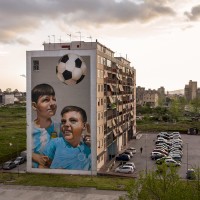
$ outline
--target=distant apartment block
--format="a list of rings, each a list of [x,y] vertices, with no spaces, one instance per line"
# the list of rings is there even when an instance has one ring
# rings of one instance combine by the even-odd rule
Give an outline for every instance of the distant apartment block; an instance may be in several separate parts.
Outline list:
[[[159,97],[164,98],[165,98],[165,88],[164,87],[160,87],[160,89],[159,87],[157,91],[159,96]]]
[[[150,90],[152,89],[145,90],[145,88],[143,87],[138,86],[136,89],[136,101],[137,105],[141,105],[142,106],[147,105],[151,107],[157,107],[158,105],[159,95],[163,95],[164,89],[165,88],[161,88],[159,91],[159,92],[156,90]]]
[[[6,105],[13,104],[14,104],[14,98],[15,100],[14,94],[3,94],[1,98],[0,98],[2,102],[2,104]]]
[[[187,101],[189,101],[195,99],[198,95],[198,91],[199,91],[197,87],[197,82],[195,81],[190,80],[189,83],[190,84],[185,85],[184,92],[185,97]]]

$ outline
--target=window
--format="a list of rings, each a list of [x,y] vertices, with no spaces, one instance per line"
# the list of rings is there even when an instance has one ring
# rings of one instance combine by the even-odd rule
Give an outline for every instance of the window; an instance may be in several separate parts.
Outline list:
[[[101,104],[103,107],[103,98],[101,98]]]
[[[104,78],[104,73],[102,69],[100,72],[100,78]]]
[[[97,105],[100,106],[100,100],[101,99],[97,98]]]
[[[103,112],[101,112],[101,119],[105,118],[103,116]]]
[[[100,78],[100,70],[98,68],[97,73],[97,77]]]
[[[111,61],[109,60],[107,60],[107,66],[110,67],[111,67]]]
[[[102,84],[101,86],[101,90],[103,93],[104,89],[104,86]]]
[[[100,92],[100,85],[98,83],[98,92]]]
[[[102,57],[98,56],[98,63],[101,63],[101,58]]]
[[[39,60],[33,60],[33,71],[39,71]]]
[[[100,113],[98,113],[98,120],[100,120]]]
[[[100,157],[101,161],[103,161],[103,156]]]

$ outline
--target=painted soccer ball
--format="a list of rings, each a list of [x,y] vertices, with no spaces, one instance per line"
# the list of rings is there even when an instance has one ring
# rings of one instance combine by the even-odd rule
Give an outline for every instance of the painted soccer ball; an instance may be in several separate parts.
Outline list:
[[[56,68],[56,73],[59,80],[64,83],[68,85],[73,85],[77,84],[83,80],[86,74],[87,69],[86,65],[84,61],[80,56],[75,54],[70,53],[61,57]]]

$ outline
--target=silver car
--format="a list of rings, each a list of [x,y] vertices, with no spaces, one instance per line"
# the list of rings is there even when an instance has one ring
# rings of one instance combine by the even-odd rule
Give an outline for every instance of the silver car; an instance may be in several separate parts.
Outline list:
[[[122,166],[117,167],[115,170],[115,172],[122,173],[133,173],[134,171],[133,167],[131,166],[122,165]]]

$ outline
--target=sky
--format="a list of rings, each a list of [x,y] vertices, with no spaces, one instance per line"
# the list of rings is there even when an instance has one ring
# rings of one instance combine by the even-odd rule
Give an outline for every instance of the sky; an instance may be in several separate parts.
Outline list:
[[[0,0],[0,90],[5,91],[8,87],[13,90],[26,91],[26,51],[35,50],[43,50],[43,42],[64,42],[77,41],[81,40],[87,42],[99,40],[97,41],[114,51],[116,56],[121,56],[131,61],[131,66],[136,69],[136,86],[146,87],[144,89],[157,89],[162,86],[168,91],[183,89],[190,79],[197,82],[200,88],[200,58],[199,54],[200,42],[200,0],[66,0]]]

